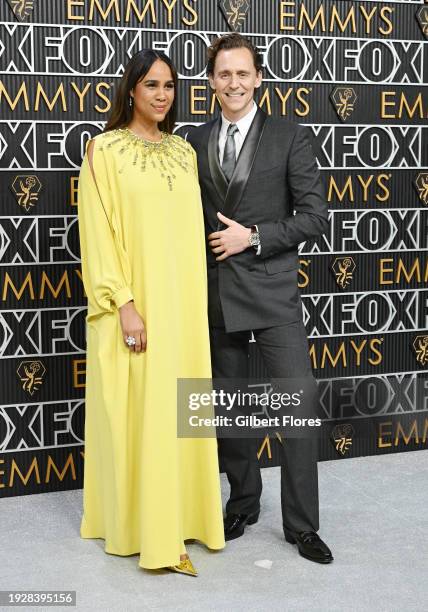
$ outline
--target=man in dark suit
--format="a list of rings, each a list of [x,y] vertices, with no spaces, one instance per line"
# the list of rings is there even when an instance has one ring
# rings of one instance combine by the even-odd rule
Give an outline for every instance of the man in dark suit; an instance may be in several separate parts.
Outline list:
[[[207,239],[208,295],[213,378],[245,378],[248,374],[248,342],[252,330],[270,378],[303,377],[314,383],[298,285],[298,244],[327,230],[328,223],[326,198],[306,128],[294,122],[268,117],[254,102],[254,92],[262,83],[262,57],[250,42],[239,34],[233,33],[217,39],[209,49],[207,71],[210,83],[222,106],[221,117],[189,132],[188,139],[197,153]],[[282,442],[281,491],[283,525],[286,541],[297,545],[301,555],[313,561],[328,563],[333,560],[330,550],[318,536],[318,487],[316,442],[308,438],[287,438]],[[226,505],[225,536],[228,541],[242,535],[246,525],[257,523],[262,486],[255,439],[219,439],[219,455],[231,487],[230,498]]]

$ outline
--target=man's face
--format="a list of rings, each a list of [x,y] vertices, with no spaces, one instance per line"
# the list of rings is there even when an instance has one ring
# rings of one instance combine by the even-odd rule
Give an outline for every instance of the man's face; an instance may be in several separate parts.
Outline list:
[[[262,80],[262,73],[256,70],[251,52],[245,48],[238,48],[229,50],[221,50],[217,55],[214,68],[214,73],[209,76],[210,86],[214,89],[221,104],[224,115],[231,121],[235,122],[244,116],[251,110],[253,102],[254,92],[256,88],[260,87]]]

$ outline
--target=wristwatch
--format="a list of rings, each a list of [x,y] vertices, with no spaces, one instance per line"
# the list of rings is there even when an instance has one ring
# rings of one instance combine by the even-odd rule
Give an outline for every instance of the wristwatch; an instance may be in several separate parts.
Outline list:
[[[256,250],[256,254],[259,255],[261,249],[260,238],[260,237],[257,225],[253,225],[252,227],[251,225],[251,231],[250,235],[248,239],[250,246],[251,246]]]

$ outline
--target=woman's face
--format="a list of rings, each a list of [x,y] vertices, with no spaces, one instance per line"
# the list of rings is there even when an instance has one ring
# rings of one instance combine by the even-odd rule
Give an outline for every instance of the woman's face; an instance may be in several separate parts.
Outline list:
[[[153,64],[147,74],[141,79],[130,93],[134,100],[134,118],[139,118],[145,122],[156,123],[163,122],[173,103],[175,94],[173,77],[169,66],[161,60],[157,59]]]

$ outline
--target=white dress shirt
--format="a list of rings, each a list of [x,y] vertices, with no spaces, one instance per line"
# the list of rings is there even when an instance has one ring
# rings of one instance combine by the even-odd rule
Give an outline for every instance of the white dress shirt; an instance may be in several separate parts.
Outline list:
[[[234,135],[236,154],[236,159],[238,157],[245,139],[258,109],[257,104],[253,101],[253,107],[247,114],[235,123],[238,129]],[[228,128],[231,123],[222,113],[221,117],[222,123],[220,131],[218,144],[220,165],[222,165],[223,160]],[[259,245],[256,250],[256,255],[260,255],[261,251],[261,245]],[[258,228],[256,224],[256,232]]]
[[[257,111],[257,104],[253,101],[253,106],[249,113],[248,113],[234,124],[239,128],[234,135],[236,154],[236,158],[238,157],[247,134],[250,128]],[[219,157],[220,165],[222,165],[228,128],[231,123],[222,113],[221,117],[222,123],[219,135],[218,147],[219,149]]]

